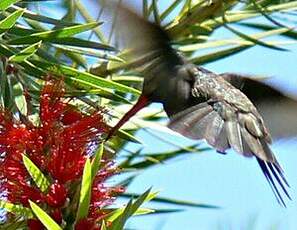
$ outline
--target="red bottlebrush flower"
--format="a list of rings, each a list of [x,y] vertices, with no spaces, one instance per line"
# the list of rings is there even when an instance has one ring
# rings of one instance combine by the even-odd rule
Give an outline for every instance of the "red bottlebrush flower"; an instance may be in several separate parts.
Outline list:
[[[57,208],[63,206],[66,200],[67,196],[67,192],[66,188],[62,185],[56,182],[55,183],[51,185],[48,192],[46,196],[46,200],[49,206]]]
[[[100,229],[92,219],[84,218],[85,219],[81,219],[75,226],[75,230],[87,230],[85,229],[92,230],[98,230]]]
[[[44,226],[39,220],[35,219],[29,219],[27,222],[27,223],[29,230],[45,230]]]
[[[53,211],[50,215],[57,224],[61,224],[63,219],[61,211],[58,209],[57,209]]]
[[[83,118],[83,114],[78,111],[76,111],[74,107],[70,105],[69,104],[65,110],[62,120],[62,123],[65,125],[70,125],[78,121]]]
[[[82,172],[88,152],[88,144],[95,140],[99,138],[102,133],[106,131],[106,124],[97,121],[102,121],[102,116],[100,113],[96,113],[89,116],[85,116],[77,122],[71,124],[59,132],[55,132],[55,143],[52,143],[51,154],[51,159],[49,159],[48,166],[49,171],[54,179],[58,180],[60,183],[64,183],[68,181],[77,179],[81,176]]]
[[[40,101],[40,124],[36,126],[27,119],[25,124],[13,118],[11,113],[4,111],[0,108],[0,178],[1,186],[0,191],[6,194],[5,199],[9,202],[16,204],[21,204],[29,208],[29,199],[41,205],[58,224],[62,223],[63,218],[62,214],[67,207],[65,203],[68,197],[71,202],[74,199],[75,189],[79,189],[79,183],[87,157],[90,157],[94,146],[98,146],[101,136],[109,129],[105,123],[101,112],[87,113],[82,113],[63,99],[64,89],[62,81],[48,81],[41,92]],[[121,188],[110,188],[105,185],[105,181],[118,172],[113,163],[105,163],[103,159],[102,163],[103,167],[96,176],[93,184],[90,208],[88,217],[76,224],[76,229],[100,229],[98,224],[107,213],[102,209],[106,206],[112,203],[118,193],[122,192]],[[46,191],[42,192],[37,186],[24,165],[22,159],[22,154],[26,154],[30,159],[42,172],[47,177],[50,182],[54,181]],[[44,229],[41,223],[36,219],[27,220],[29,229],[35,230]]]

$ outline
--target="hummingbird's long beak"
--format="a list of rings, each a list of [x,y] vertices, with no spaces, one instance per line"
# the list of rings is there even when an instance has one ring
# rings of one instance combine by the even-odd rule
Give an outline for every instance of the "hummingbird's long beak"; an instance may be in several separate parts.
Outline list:
[[[121,126],[125,124],[128,120],[140,110],[150,104],[151,102],[148,98],[148,97],[142,94],[139,98],[135,105],[124,115],[121,119],[110,131],[107,136],[106,141],[110,139],[114,134],[117,130],[119,130]]]

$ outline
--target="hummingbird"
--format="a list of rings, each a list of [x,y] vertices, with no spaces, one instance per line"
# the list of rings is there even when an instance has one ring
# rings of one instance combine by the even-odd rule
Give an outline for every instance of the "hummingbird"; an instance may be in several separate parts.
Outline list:
[[[162,103],[165,111],[169,119],[168,128],[190,139],[199,140],[203,139],[219,153],[224,153],[231,148],[245,157],[255,157],[277,200],[281,205],[286,206],[283,196],[291,199],[288,191],[289,185],[286,179],[282,168],[276,158],[269,145],[272,143],[272,139],[262,117],[253,103],[238,86],[245,78],[240,79],[236,74],[217,74],[192,63],[180,52],[173,48],[171,36],[159,25],[143,18],[128,7],[108,3],[107,8],[111,11],[116,13],[116,28],[121,38],[132,55],[136,59],[135,63],[141,66],[141,74],[144,78],[142,92],[136,103],[109,132],[107,139],[111,138],[116,131],[134,115],[143,108],[154,102]]]

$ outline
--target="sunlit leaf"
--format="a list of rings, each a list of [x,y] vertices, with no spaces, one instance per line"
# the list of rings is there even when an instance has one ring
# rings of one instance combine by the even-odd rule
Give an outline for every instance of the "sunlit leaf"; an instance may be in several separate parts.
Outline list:
[[[77,84],[78,88],[80,86],[83,88],[87,87],[90,88],[100,88],[100,86],[102,90],[108,88],[108,89],[117,90],[121,92],[128,93],[132,93],[138,95],[139,91],[133,88],[117,83],[107,79],[103,78],[97,76],[86,72],[82,72],[74,68],[69,67],[64,65],[57,65],[53,63],[38,61],[31,61],[38,66],[42,66],[42,68],[47,70],[48,71],[58,75],[64,76],[65,80],[67,81],[68,79]]]
[[[154,196],[150,193],[150,189],[148,190],[140,196],[133,202],[133,200],[130,200],[126,207],[120,215],[116,218],[115,218],[111,227],[110,230],[114,230],[123,229],[125,224],[129,217],[131,217],[139,208],[145,201],[148,201],[148,198],[153,199],[155,195],[154,193]]]
[[[35,43],[41,41],[51,42],[52,40],[62,38],[69,37],[89,30],[96,27],[102,23],[92,22],[94,23],[90,23],[82,25],[77,25],[60,29],[59,29],[32,34],[28,36],[23,37],[10,40],[8,43],[13,45],[24,44],[30,44]]]
[[[47,229],[52,230],[62,230],[62,229],[49,215],[36,204],[34,202],[30,201],[29,200],[30,206],[31,208],[34,213],[40,221]]]
[[[0,34],[1,34],[6,31],[13,27],[17,21],[22,15],[24,11],[25,10],[21,9],[17,11],[16,11],[1,21],[0,22]]]
[[[35,13],[27,9],[24,12],[23,17],[34,20],[55,25],[64,26],[71,26],[79,24],[77,23],[69,22],[61,20],[59,20],[45,16],[38,14]],[[6,9],[7,12],[13,13],[14,11],[22,9],[23,8],[13,5]],[[2,3],[2,0],[1,1]]]
[[[18,62],[22,62],[31,56],[38,50],[41,45],[41,41],[36,43],[32,45],[31,45],[26,48],[22,50],[16,54],[10,57],[9,56],[9,61]]]
[[[187,201],[175,199],[164,197],[156,197],[152,199],[151,198],[151,202],[158,202],[166,204],[182,206],[185,206],[199,208],[205,208],[216,209],[220,208],[219,206],[202,203],[199,203],[191,201]],[[120,197],[127,197],[125,198],[135,197],[139,197],[139,194],[135,193],[125,193],[120,195],[122,196]]]
[[[22,84],[19,82],[17,82],[17,83],[13,85],[13,95],[15,103],[20,113],[26,116],[27,114],[27,103],[26,98],[25,98]]]
[[[33,217],[33,213],[32,213],[31,209],[18,204],[13,204],[9,202],[2,200],[0,200],[0,206],[1,210],[2,208],[6,210],[8,212],[15,214],[17,216],[21,216],[25,218],[31,218]]]
[[[95,156],[92,161],[91,165],[91,169],[92,181],[93,181],[96,175],[100,168],[101,161],[104,149],[104,145],[102,144],[101,143],[95,153]]]
[[[126,208],[118,208],[114,210],[107,219],[108,221],[112,222],[116,220],[118,218],[124,213],[125,209]],[[134,212],[133,215],[134,216],[144,215],[153,213],[156,212],[152,209],[144,208],[138,208],[137,211]]]
[[[49,188],[50,184],[49,180],[46,177],[34,163],[24,154],[23,155],[23,162],[27,170],[37,186],[41,191],[41,192],[45,192]]]
[[[92,168],[91,163],[89,157],[86,161],[83,173],[82,179],[80,192],[79,203],[78,207],[76,220],[78,221],[82,219],[87,217],[89,211],[89,207],[91,198],[92,176]]]
[[[5,10],[11,5],[16,3],[20,1],[21,0],[1,0],[0,3],[0,10]]]

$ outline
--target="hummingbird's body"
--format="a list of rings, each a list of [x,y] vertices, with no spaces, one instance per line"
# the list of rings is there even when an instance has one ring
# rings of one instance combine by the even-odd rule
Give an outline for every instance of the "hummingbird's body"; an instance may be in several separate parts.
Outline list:
[[[290,198],[285,187],[289,185],[285,179],[281,168],[270,148],[271,138],[261,116],[249,98],[237,88],[231,84],[233,80],[228,78],[231,75],[217,75],[203,68],[190,63],[184,56],[173,49],[170,45],[170,38],[162,28],[141,18],[131,11],[125,8],[119,8],[120,12],[118,16],[122,16],[121,21],[125,21],[129,25],[138,29],[143,34],[131,33],[126,33],[129,48],[134,49],[135,54],[141,53],[142,54],[153,52],[155,57],[148,62],[142,63],[145,67],[142,72],[144,79],[142,94],[131,110],[127,112],[114,128],[110,131],[108,139],[117,130],[132,116],[142,108],[152,102],[161,102],[170,120],[168,127],[186,137],[199,140],[204,139],[219,152],[224,153],[227,149],[232,148],[241,155],[248,157],[255,156],[265,176],[273,190],[278,200],[281,204],[285,205],[284,201],[276,185],[275,180],[279,185],[285,194]]]

